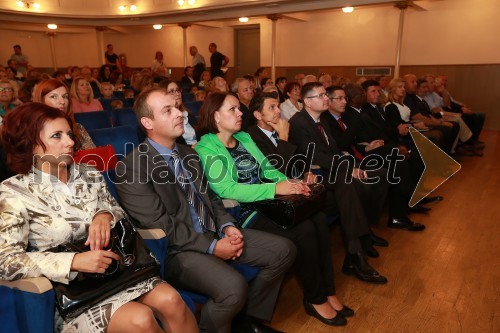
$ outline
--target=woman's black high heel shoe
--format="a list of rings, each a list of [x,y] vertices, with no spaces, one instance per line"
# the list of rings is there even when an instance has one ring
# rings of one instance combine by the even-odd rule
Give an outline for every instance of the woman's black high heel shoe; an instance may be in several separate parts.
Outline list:
[[[304,300],[303,302],[306,313],[316,318],[325,324],[332,326],[344,326],[347,324],[347,320],[339,313],[337,311],[337,315],[333,318],[327,319],[329,318],[325,318],[318,313],[311,303],[308,302]]]

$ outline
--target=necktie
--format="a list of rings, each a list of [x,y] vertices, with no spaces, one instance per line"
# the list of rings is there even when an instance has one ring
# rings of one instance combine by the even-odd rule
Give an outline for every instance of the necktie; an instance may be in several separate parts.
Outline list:
[[[271,136],[273,137],[276,143],[277,146],[279,140],[279,136],[278,136],[277,132],[273,131],[275,132],[272,132]]]
[[[198,221],[203,230],[207,230],[209,231],[216,232],[216,228],[215,223],[210,214],[208,209],[203,202],[198,193],[196,193],[188,178],[186,176],[182,167],[180,158],[177,151],[172,151],[171,157],[173,159],[175,176],[186,196],[189,204],[194,207],[197,214]]]
[[[364,156],[356,149],[354,145],[351,144],[350,147],[356,159],[360,161],[363,160]],[[346,127],[344,122],[343,122],[341,118],[338,118],[337,121],[343,132],[347,131],[346,130]]]
[[[375,107],[382,119],[385,120],[385,113],[384,109],[383,109],[378,105],[375,106]]]
[[[316,122],[317,127],[319,131],[321,134],[321,136],[324,142],[328,145],[329,145],[328,139],[325,132],[323,127],[321,123],[320,122]]]

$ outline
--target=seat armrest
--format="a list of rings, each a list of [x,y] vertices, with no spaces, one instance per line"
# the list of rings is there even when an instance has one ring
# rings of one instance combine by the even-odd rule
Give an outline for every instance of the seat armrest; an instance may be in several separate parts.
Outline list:
[[[222,199],[223,204],[225,208],[231,208],[236,207],[240,205],[239,202],[233,199]]]
[[[17,280],[10,281],[4,280],[0,280],[0,286],[5,286],[10,288],[33,293],[42,294],[47,291],[52,289],[52,284],[47,278],[43,277],[38,277],[34,278],[29,278]]]
[[[157,228],[159,229],[137,229],[138,232],[143,239],[160,239],[166,237],[166,236],[165,232],[161,229]]]

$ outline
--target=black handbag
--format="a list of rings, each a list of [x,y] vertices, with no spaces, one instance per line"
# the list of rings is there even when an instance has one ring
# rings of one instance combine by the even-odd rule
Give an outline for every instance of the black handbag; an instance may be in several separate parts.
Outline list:
[[[287,195],[277,195],[274,199],[258,201],[253,203],[255,209],[269,218],[282,228],[286,230],[291,228],[302,221],[322,210],[325,206],[326,192],[325,186],[321,184],[313,184],[308,186],[311,190],[309,198],[301,194]]]
[[[159,275],[159,262],[145,245],[143,240],[126,217],[117,222],[111,231],[108,249],[122,257],[119,261],[114,260],[104,274],[79,272],[76,278],[67,284],[52,282],[56,298],[56,306],[60,314],[65,320],[74,318],[98,303],[115,294],[151,277]],[[89,251],[89,247],[84,245],[85,239],[81,243],[60,245],[50,251],[55,252],[75,252],[79,253]]]

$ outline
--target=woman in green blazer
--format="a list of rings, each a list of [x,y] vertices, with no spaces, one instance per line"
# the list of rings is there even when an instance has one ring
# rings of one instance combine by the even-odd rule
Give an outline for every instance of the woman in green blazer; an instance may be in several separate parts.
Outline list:
[[[308,196],[310,191],[306,184],[298,180],[290,180],[283,174],[274,168],[270,162],[258,148],[247,133],[241,131],[242,113],[239,109],[240,104],[237,98],[227,93],[214,93],[207,97],[202,107],[199,121],[200,131],[207,134],[202,136],[195,149],[200,156],[203,167],[211,188],[221,198],[234,199],[240,202],[242,212],[239,221],[241,226],[265,231],[285,237],[293,241],[297,248],[296,271],[303,288],[303,299],[306,312],[326,324],[338,326],[347,324],[346,317],[354,315],[352,310],[341,303],[335,295],[335,291],[329,232],[325,219],[325,215],[321,212],[290,229],[284,230],[268,218],[255,211],[249,203],[260,200],[271,199],[277,195],[300,194]]]

